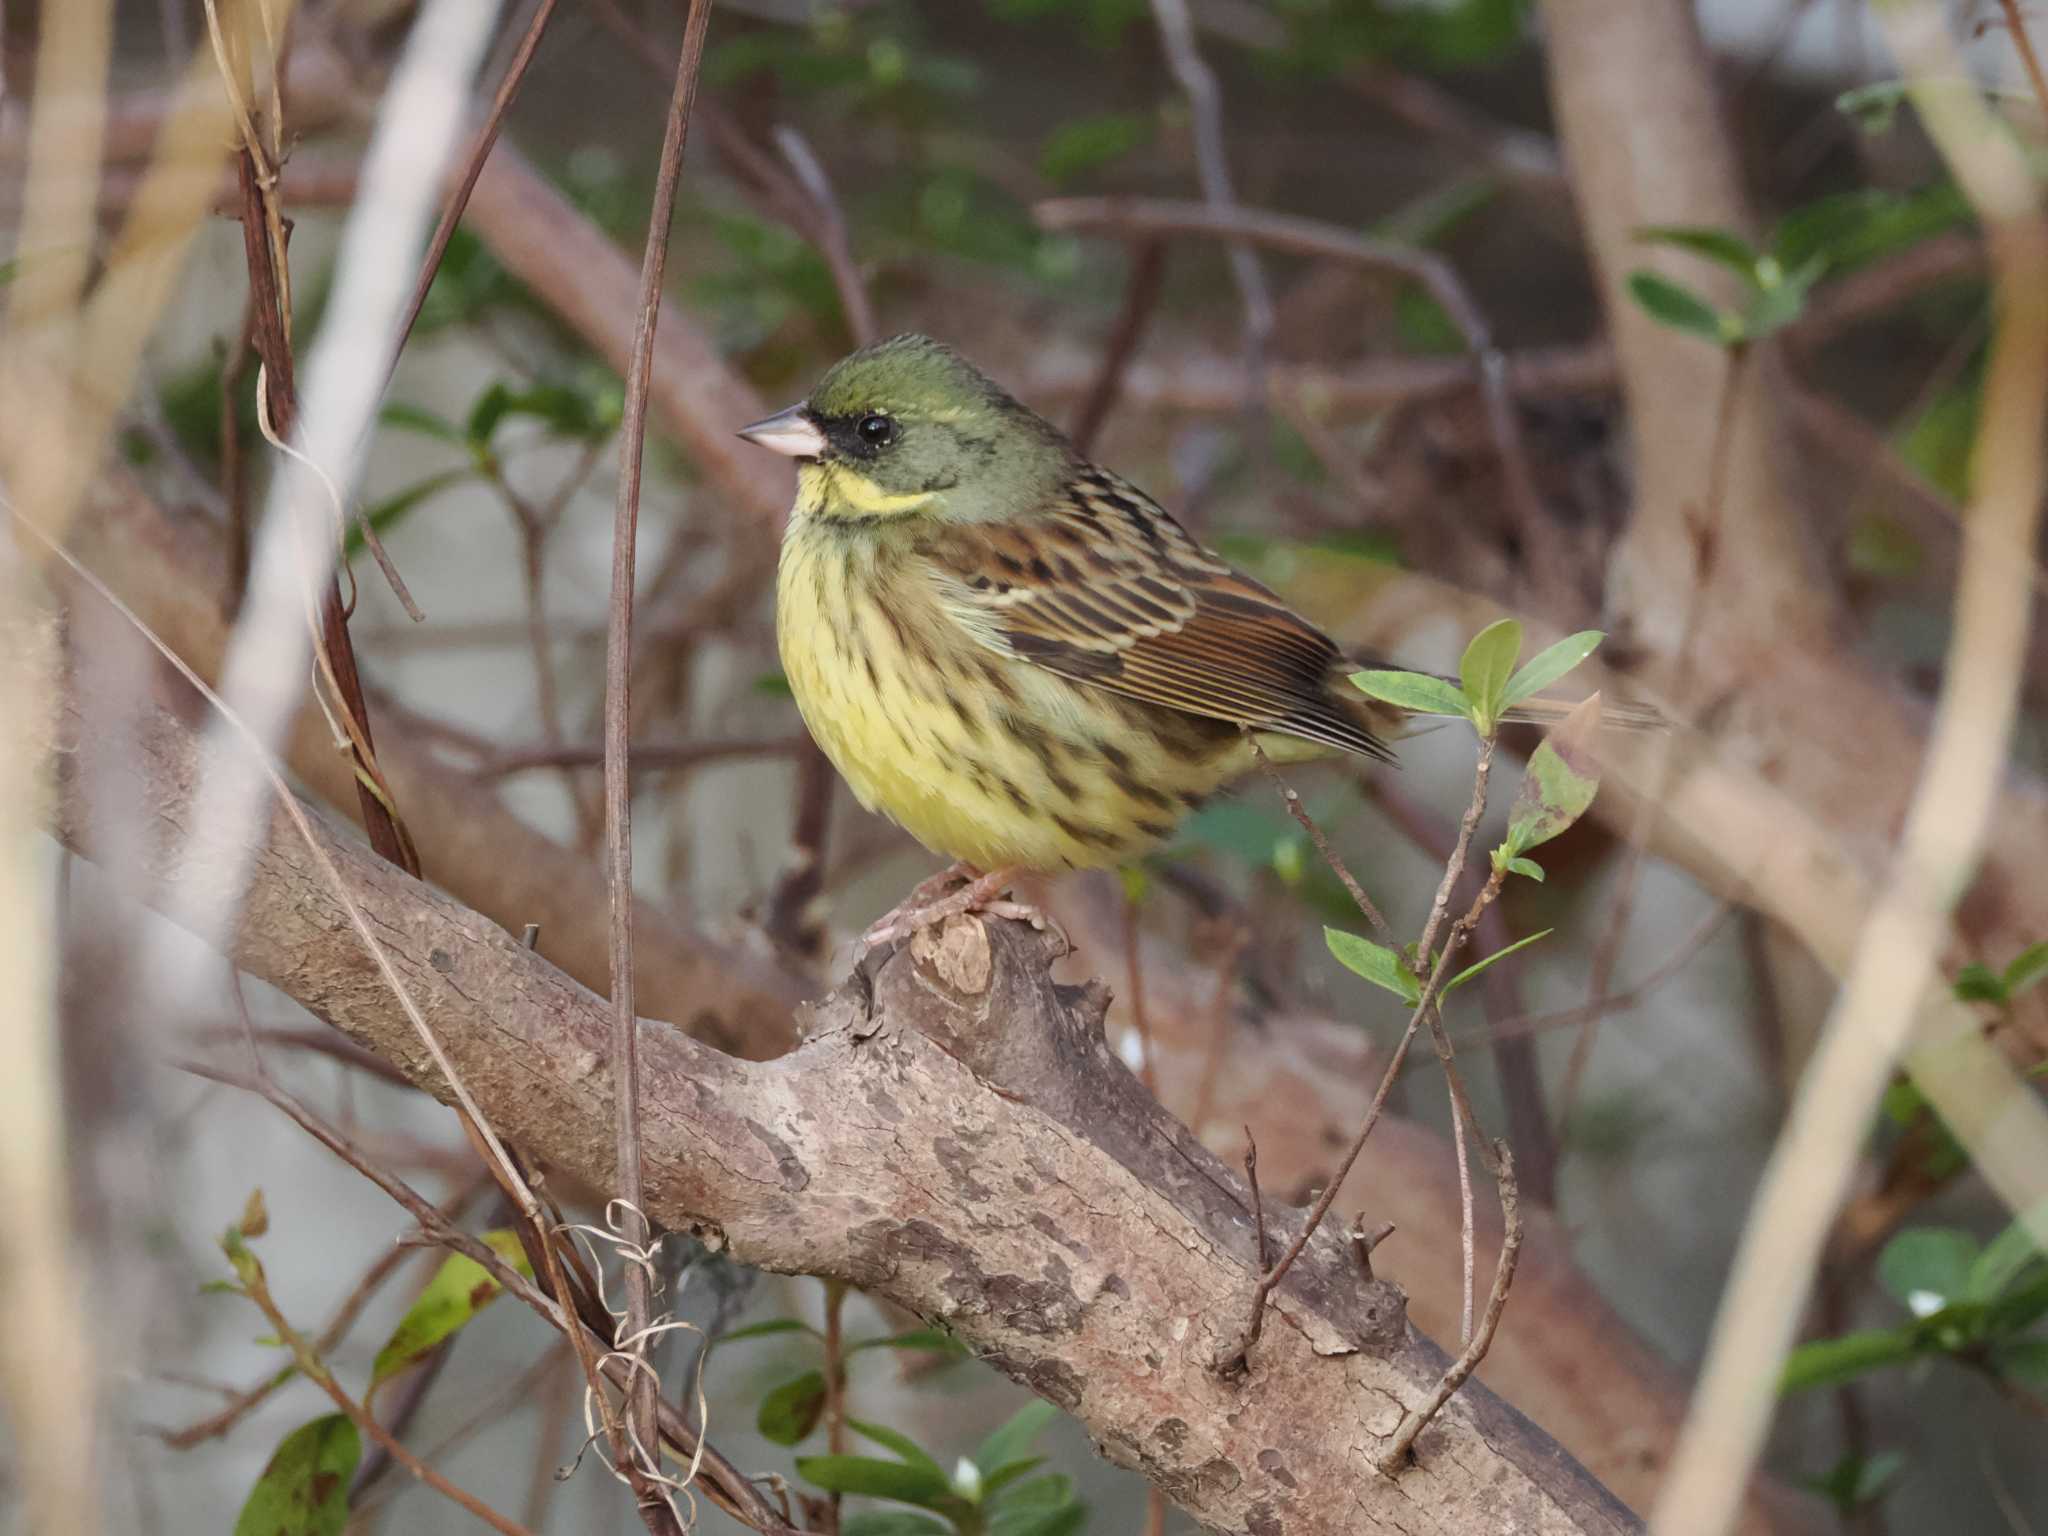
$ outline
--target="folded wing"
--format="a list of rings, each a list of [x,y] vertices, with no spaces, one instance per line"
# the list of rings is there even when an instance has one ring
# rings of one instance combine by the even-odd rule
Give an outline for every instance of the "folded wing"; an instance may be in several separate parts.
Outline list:
[[[1166,512],[1133,487],[1105,471],[1089,469],[1074,481],[1060,503],[1029,524],[959,524],[936,530],[918,547],[939,575],[942,599],[963,627],[983,643],[1071,679],[1188,713],[1292,735],[1345,751],[1383,759],[1392,755],[1366,723],[1365,701],[1340,681],[1349,664],[1333,642],[1269,591],[1197,544]]]

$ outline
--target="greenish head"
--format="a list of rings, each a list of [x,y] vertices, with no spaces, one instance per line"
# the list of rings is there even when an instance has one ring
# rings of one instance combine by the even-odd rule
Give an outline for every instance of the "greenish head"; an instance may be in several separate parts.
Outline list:
[[[799,512],[850,522],[921,516],[960,521],[1010,519],[1026,515],[1046,501],[1071,472],[1073,450],[1058,430],[1018,402],[951,349],[925,335],[907,334],[877,342],[846,357],[827,371],[804,403],[743,430],[741,436],[799,459]]]

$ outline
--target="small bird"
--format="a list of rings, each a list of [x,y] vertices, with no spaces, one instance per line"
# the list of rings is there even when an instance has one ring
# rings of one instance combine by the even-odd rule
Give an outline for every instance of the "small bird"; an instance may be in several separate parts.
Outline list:
[[[1183,817],[1256,765],[1253,740],[1277,763],[1344,753],[1385,760],[1407,717],[1348,683],[1358,663],[1271,591],[1198,543],[1159,504],[1116,474],[1084,459],[1061,432],[937,340],[907,333],[863,347],[830,368],[804,402],[741,430],[741,437],[797,460],[798,488],[778,561],[777,632],[782,665],[807,728],[865,807],[889,817],[930,850],[959,861],[864,934],[863,951],[965,910],[1032,915],[998,897],[1020,874],[1123,864],[1169,841]]]

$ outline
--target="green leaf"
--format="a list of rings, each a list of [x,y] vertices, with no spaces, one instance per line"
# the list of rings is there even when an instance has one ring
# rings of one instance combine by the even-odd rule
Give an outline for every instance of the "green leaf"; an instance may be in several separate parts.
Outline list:
[[[1325,927],[1326,943],[1332,955],[1349,970],[1412,1005],[1420,1002],[1420,984],[1394,951],[1362,937],[1334,927]]]
[[[879,1348],[929,1351],[964,1357],[968,1351],[958,1338],[942,1329],[924,1328],[909,1330],[895,1335],[865,1339],[854,1343],[845,1350],[848,1356],[867,1350]]]
[[[1043,1509],[1056,1508],[1073,1501],[1073,1487],[1071,1478],[1061,1473],[1049,1473],[1018,1484],[1005,1495],[1002,1502],[1006,1507]],[[1013,1467],[1032,1463],[1013,1463]]]
[[[1582,816],[1597,794],[1599,778],[1590,743],[1599,725],[1600,697],[1596,692],[1580,703],[1532,753],[1509,811],[1508,833],[1504,845],[1511,860],[1561,834]]]
[[[1932,236],[1970,222],[1968,202],[1953,183],[1943,182],[1903,192],[1876,188],[1863,188],[1824,196],[1783,216],[1774,230],[1772,252],[1789,270],[1817,257],[1823,258],[1831,276],[1897,253]]]
[[[1902,80],[1887,80],[1854,88],[1838,94],[1834,103],[1837,110],[1852,120],[1861,131],[1868,135],[1875,136],[1888,132],[1894,124],[1899,107],[1907,98],[1910,89]]]
[[[1781,1395],[1853,1381],[1872,1371],[1905,1362],[1925,1352],[1925,1347],[1912,1328],[1862,1331],[1833,1338],[1812,1341],[1796,1346],[1788,1359],[1779,1385]]]
[[[374,1359],[370,1391],[417,1361],[462,1328],[502,1293],[500,1283],[475,1260],[461,1254],[450,1254],[422,1290]],[[530,1277],[531,1266],[515,1233],[500,1229],[483,1234],[484,1240],[500,1257]]]
[[[355,1425],[344,1415],[337,1413],[318,1417],[292,1431],[279,1444],[245,1502],[234,1527],[234,1536],[340,1536],[348,1517],[348,1491],[360,1458],[360,1439]]]
[[[1058,187],[1125,156],[1151,139],[1154,119],[1140,114],[1110,113],[1070,120],[1049,134],[1039,151],[1038,166],[1041,176]]]
[[[446,442],[459,444],[465,441],[463,431],[447,419],[426,408],[394,400],[380,408],[378,419],[380,424]]]
[[[486,449],[500,426],[508,420],[523,417],[539,420],[556,435],[584,441],[600,440],[617,427],[623,407],[623,392],[608,374],[586,390],[558,382],[543,382],[517,391],[498,381],[489,386],[473,405],[463,433],[476,449]]]
[[[1512,706],[1559,681],[1589,657],[1604,639],[1603,632],[1590,630],[1573,634],[1547,647],[1516,671],[1507,684],[1504,700],[1506,705]]]
[[[1977,1240],[1968,1233],[1954,1228],[1910,1228],[1895,1235],[1880,1254],[1877,1274],[1886,1291],[1918,1317],[1925,1317],[1968,1294],[1970,1272],[1979,1252]]]
[[[1994,1370],[2002,1377],[2037,1395],[2048,1393],[2048,1338],[2035,1337],[2005,1341],[1994,1347],[1991,1358]]]
[[[795,1458],[795,1467],[800,1477],[825,1491],[885,1498],[929,1508],[941,1508],[954,1499],[946,1476],[930,1469],[898,1462],[850,1455],[827,1455]]]
[[[973,1459],[985,1478],[999,1469],[1029,1456],[1037,1438],[1056,1419],[1058,1411],[1043,1399],[1035,1399],[1021,1406],[1013,1416],[990,1434],[975,1451]]]
[[[1632,296],[1643,309],[1662,324],[1699,337],[1719,346],[1725,346],[1740,338],[1740,324],[1694,292],[1649,270],[1638,270],[1628,275],[1627,286]]]
[[[842,1536],[951,1536],[953,1528],[928,1516],[901,1510],[877,1510],[852,1514],[843,1519],[840,1528]]]
[[[798,1444],[812,1433],[821,1418],[825,1404],[826,1384],[821,1371],[810,1370],[782,1383],[764,1396],[757,1411],[756,1426],[759,1433],[772,1443],[787,1447]]]
[[[1500,619],[1485,627],[1469,643],[1459,664],[1460,683],[1474,722],[1482,735],[1490,735],[1504,708],[1507,690],[1521,646],[1523,629],[1514,619]]]
[[[1994,1336],[2016,1334],[2030,1328],[2044,1316],[2048,1316],[2048,1269],[2022,1271],[2023,1284],[2012,1286],[1988,1308],[1985,1320],[1985,1331]]]
[[[1641,243],[1683,249],[1722,266],[1754,284],[1761,254],[1744,238],[1730,231],[1705,226],[1650,226],[1636,229],[1633,237]]]
[[[996,1467],[982,1479],[981,1496],[983,1502],[988,1503],[1008,1486],[1044,1464],[1044,1456],[1032,1456]],[[1020,1487],[1005,1497],[1012,1500],[1030,1498],[1024,1487]],[[1033,1483],[1048,1481],[1042,1478]]]
[[[2008,1000],[2021,996],[2048,977],[2048,941],[2040,941],[2028,947],[2008,965],[2003,974],[2004,989]]]
[[[1981,370],[1973,366],[1953,385],[1940,391],[1904,429],[1897,441],[1898,452],[1915,471],[1951,499],[1960,502],[1969,499],[1970,471],[1982,401]]]
[[[1760,285],[1741,319],[1741,333],[1745,340],[1758,340],[1796,321],[1804,311],[1807,297],[1826,270],[1825,258],[1815,257],[1794,271],[1784,272],[1774,257],[1765,257],[1760,264]]]
[[[2005,979],[1990,967],[1972,961],[1956,973],[1956,982],[1951,990],[1967,1004],[2002,1004],[2005,999]]]
[[[1368,695],[1412,712],[1468,718],[1470,713],[1466,700],[1457,688],[1445,680],[1425,674],[1395,670],[1365,670],[1351,674],[1350,683]]]
[[[1874,1502],[1888,1490],[1905,1468],[1906,1458],[1897,1451],[1884,1451],[1868,1457],[1844,1455],[1825,1475],[1800,1479],[1802,1484],[1829,1499],[1843,1516],[1847,1516]]]
[[[1970,1301],[1990,1303],[2004,1295],[2031,1265],[2048,1258],[2037,1245],[2029,1224],[2048,1222],[2048,1202],[2011,1221],[1971,1262],[1964,1288],[1964,1297]]]
[[[792,1333],[804,1333],[816,1336],[816,1330],[794,1318],[779,1318],[764,1321],[728,1331],[717,1336],[713,1344],[724,1344],[762,1337]]]
[[[989,1522],[990,1536],[1071,1536],[1080,1530],[1086,1518],[1087,1508],[1077,1500],[1047,1509],[1029,1507],[1000,1510]]]
[[[1497,951],[1467,968],[1449,980],[1442,989],[1443,994],[1447,994],[1501,960],[1549,935],[1555,929],[1545,929],[1524,938]]]
[[[1519,874],[1541,883],[1546,879],[1544,870],[1533,860],[1520,856],[1508,859],[1506,867],[1510,873]]]
[[[855,1432],[896,1453],[905,1463],[924,1468],[944,1478],[944,1470],[935,1458],[908,1436],[890,1427],[867,1421],[848,1418],[847,1423]]]

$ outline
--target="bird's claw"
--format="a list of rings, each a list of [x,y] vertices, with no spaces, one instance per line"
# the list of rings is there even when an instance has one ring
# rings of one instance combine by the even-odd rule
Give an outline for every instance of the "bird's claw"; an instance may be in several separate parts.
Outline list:
[[[962,866],[958,866],[920,885],[905,902],[864,931],[853,947],[853,965],[857,971],[872,952],[965,913],[975,913],[1026,922],[1040,931],[1052,930],[1067,950],[1073,948],[1063,930],[1035,906],[1003,897],[1003,893],[1015,880],[1019,871],[1006,869],[974,877],[962,887],[936,899],[919,902],[919,898],[959,877]]]

